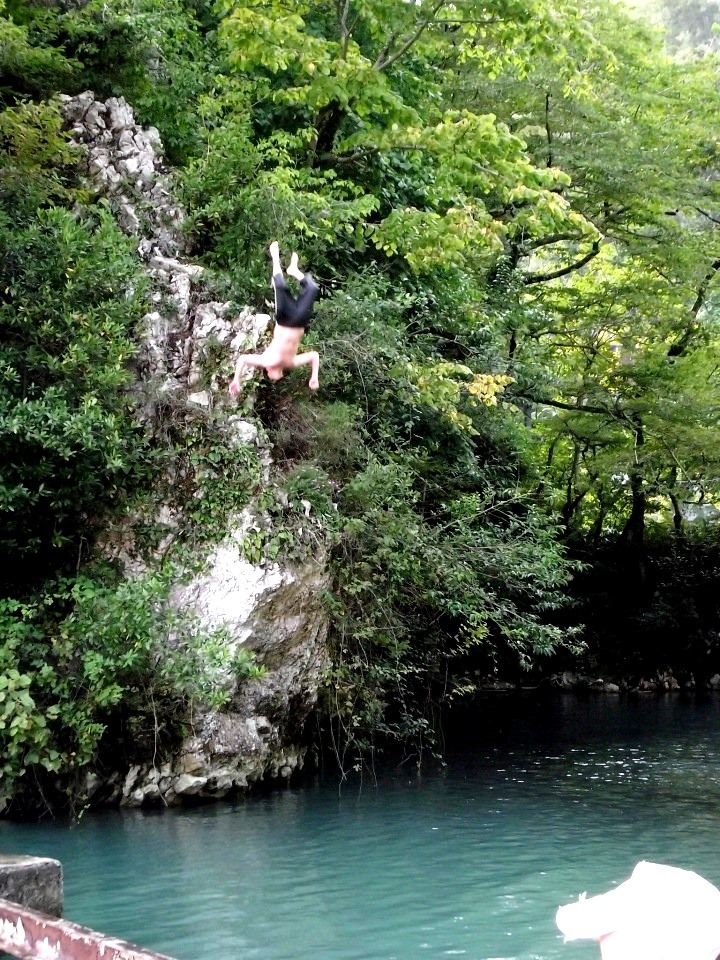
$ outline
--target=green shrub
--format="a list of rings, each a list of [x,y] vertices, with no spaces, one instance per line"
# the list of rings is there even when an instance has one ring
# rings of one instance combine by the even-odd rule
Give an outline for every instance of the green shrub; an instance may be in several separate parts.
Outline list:
[[[63,121],[56,101],[37,104],[20,102],[11,108],[0,110],[0,222],[4,231],[26,223],[34,217],[38,208],[43,209],[52,204],[71,204],[80,194],[77,183],[77,170],[78,152],[70,147],[62,131]]]
[[[82,803],[84,775],[89,769],[117,769],[127,762],[163,757],[181,735],[197,706],[220,708],[227,702],[231,675],[250,677],[263,674],[251,655],[233,658],[223,630],[203,634],[193,617],[175,611],[167,602],[172,575],[152,574],[126,581],[105,568],[51,584],[31,601],[0,600],[0,799],[0,810],[37,809],[44,802],[55,808]]]
[[[538,658],[564,647],[579,649],[573,632],[554,625],[548,615],[566,604],[565,591],[574,568],[559,545],[555,531],[529,503],[499,497],[486,500],[476,495],[455,496],[430,517],[425,516],[413,473],[397,458],[383,462],[375,458],[342,488],[340,531],[333,564],[335,580],[329,608],[334,628],[334,663],[326,689],[325,705],[337,749],[354,763],[387,741],[398,741],[421,753],[436,744],[438,711],[458,696],[472,691],[475,671],[490,675],[500,663],[508,671],[529,668]]]
[[[133,328],[144,307],[143,286],[130,244],[119,232],[110,215],[100,207],[80,221],[65,210],[50,207],[21,229],[0,220],[0,368],[3,372],[0,399],[0,549],[17,559],[17,579],[30,578],[33,563],[38,563],[37,576],[61,563],[68,552],[76,556],[79,542],[91,535],[93,526],[111,504],[115,509],[148,467],[148,447],[131,414],[128,387],[132,377]]]
[[[201,95],[211,89],[219,69],[217,47],[213,37],[216,20],[210,1],[199,0],[191,5],[181,0],[117,0],[111,5],[101,0],[86,0],[82,3],[27,3],[23,0],[9,0],[4,4],[11,19],[0,16],[0,67],[5,88],[0,86],[0,103],[14,103],[18,97],[47,98],[58,93],[75,94],[90,88],[99,99],[123,95],[133,107],[140,122],[158,127],[171,162],[182,163],[202,148],[202,120],[198,113]]]

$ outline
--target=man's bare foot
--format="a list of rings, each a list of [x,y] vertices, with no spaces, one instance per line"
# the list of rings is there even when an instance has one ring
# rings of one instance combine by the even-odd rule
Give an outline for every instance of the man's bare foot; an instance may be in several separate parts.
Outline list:
[[[319,387],[319,380],[316,376],[310,379],[308,385],[310,390],[316,391]]]
[[[279,245],[277,241],[272,241],[268,248],[268,252],[271,258],[272,264],[272,274],[275,275],[282,272],[282,267],[280,261]]]
[[[286,273],[290,276],[300,281],[304,278],[304,273],[299,269],[298,256],[297,252],[293,252],[291,258],[290,264],[287,268]]]

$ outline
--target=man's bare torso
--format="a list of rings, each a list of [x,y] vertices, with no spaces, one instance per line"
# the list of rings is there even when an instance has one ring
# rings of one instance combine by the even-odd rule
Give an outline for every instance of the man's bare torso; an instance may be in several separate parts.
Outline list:
[[[276,324],[274,330],[272,340],[264,353],[266,359],[274,365],[292,368],[297,351],[305,330],[301,327],[288,327]]]

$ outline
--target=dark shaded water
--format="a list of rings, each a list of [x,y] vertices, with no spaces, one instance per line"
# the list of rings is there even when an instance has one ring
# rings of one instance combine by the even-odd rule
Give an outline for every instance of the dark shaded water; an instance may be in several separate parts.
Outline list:
[[[720,878],[720,696],[706,701],[561,697],[542,699],[494,698],[464,727],[464,746],[448,752],[446,769],[419,776],[411,766],[394,769],[371,782],[339,788],[330,778],[245,802],[161,813],[117,812],[85,816],[78,826],[0,824],[0,850],[56,857],[65,865],[67,918],[185,960],[442,960],[456,956],[474,960],[582,960],[599,956],[596,944],[562,942],[553,923],[556,908],[586,890],[591,896],[626,878],[638,860],[648,859],[696,870],[717,885]]]

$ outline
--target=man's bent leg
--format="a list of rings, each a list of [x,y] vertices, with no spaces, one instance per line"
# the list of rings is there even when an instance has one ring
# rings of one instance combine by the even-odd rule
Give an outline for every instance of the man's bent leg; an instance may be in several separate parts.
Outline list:
[[[282,274],[282,268],[280,260],[279,245],[277,241],[273,241],[268,247],[272,262],[272,275]]]
[[[290,263],[287,269],[287,274],[301,282],[304,278],[304,273],[299,269],[298,255],[295,251],[292,254]]]
[[[301,282],[301,291],[296,303],[298,313],[304,320],[309,321],[315,301],[319,298],[319,287],[310,274],[305,274]]]
[[[281,273],[272,275],[272,284],[275,291],[276,319],[282,324],[296,325],[300,315],[296,300],[289,291],[284,276]]]

